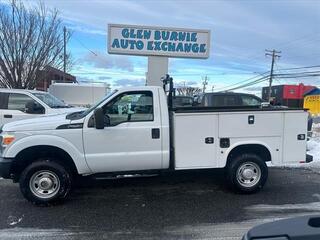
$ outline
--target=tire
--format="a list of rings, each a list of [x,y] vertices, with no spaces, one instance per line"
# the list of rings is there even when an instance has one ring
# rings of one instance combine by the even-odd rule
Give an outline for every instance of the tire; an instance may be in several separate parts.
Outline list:
[[[69,170],[53,160],[40,160],[32,163],[24,169],[20,177],[19,182],[21,192],[26,199],[36,205],[40,205],[47,206],[61,201],[65,199],[70,191],[72,186],[72,175]]]
[[[268,177],[268,168],[265,162],[259,155],[253,154],[241,154],[236,156],[231,160],[226,168],[226,175],[229,186],[235,191],[241,193],[248,193],[246,194],[254,193],[262,189],[265,184]]]

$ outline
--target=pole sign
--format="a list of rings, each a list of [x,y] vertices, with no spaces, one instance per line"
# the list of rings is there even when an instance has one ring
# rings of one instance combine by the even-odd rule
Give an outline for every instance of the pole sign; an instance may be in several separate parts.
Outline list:
[[[189,29],[175,28],[152,27],[146,26],[125,25],[115,24],[108,24],[108,53],[113,54],[139,55],[146,56],[161,56],[172,57],[195,58],[208,58],[210,51],[210,30]]]

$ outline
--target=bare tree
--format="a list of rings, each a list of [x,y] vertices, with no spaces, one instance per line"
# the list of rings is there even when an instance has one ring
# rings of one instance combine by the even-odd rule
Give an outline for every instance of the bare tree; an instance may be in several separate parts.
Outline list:
[[[42,76],[41,72],[45,67],[49,66],[62,69],[63,65],[63,38],[62,23],[57,10],[48,10],[41,2],[38,6],[31,8],[26,8],[21,1],[12,0],[8,5],[0,5],[0,86],[8,88],[24,88],[33,89]],[[70,34],[67,34],[67,41],[70,37]]]
[[[179,87],[176,89],[178,94],[178,95],[183,96],[193,96],[200,93],[201,91],[201,89],[197,87],[189,87],[185,86],[187,87]]]

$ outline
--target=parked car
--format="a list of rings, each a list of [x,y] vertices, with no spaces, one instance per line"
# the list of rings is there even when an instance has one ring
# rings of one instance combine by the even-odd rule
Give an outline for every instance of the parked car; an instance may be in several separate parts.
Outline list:
[[[50,94],[46,92],[31,90],[9,89],[0,89],[0,125],[10,122],[30,118],[32,118],[44,115],[62,113],[75,111],[79,111],[79,108],[74,108],[67,105],[62,101]]]
[[[193,97],[189,96],[174,96],[173,99],[173,107],[188,107],[193,106]]]
[[[163,88],[152,86],[134,87],[115,90],[93,107],[84,111],[13,122],[3,125],[0,136],[0,176],[19,182],[21,191],[25,198],[36,204],[47,204],[64,199],[68,194],[77,175],[92,175],[100,178],[120,175],[151,174],[172,171],[219,168],[226,168],[226,181],[236,192],[252,193],[261,189],[267,180],[268,172],[266,162],[270,162],[274,165],[293,164],[312,161],[312,156],[306,155],[307,123],[308,114],[305,110],[249,108],[245,109],[234,108],[219,109],[189,108],[172,108],[173,85],[171,78],[164,80],[165,84],[170,80],[170,88],[168,100]]]
[[[195,100],[195,101],[198,106],[211,107],[224,107],[243,106],[261,106],[263,100],[255,95],[243,93],[233,93],[229,92],[225,93],[221,92],[222,93],[219,92],[215,93],[206,93],[198,95],[198,96]]]
[[[242,240],[259,240],[257,239],[264,240],[316,240],[320,239],[320,215],[308,215],[306,216],[301,216],[287,219],[283,219],[274,221],[267,223],[262,224],[254,227],[250,230],[243,236]]]

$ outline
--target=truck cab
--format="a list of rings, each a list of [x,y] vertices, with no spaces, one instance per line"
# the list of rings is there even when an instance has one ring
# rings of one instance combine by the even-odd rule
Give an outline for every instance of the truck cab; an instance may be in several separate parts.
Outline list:
[[[20,184],[20,188],[25,198],[36,204],[49,204],[65,198],[71,189],[72,181],[79,175],[106,176],[123,174],[172,172],[182,170],[225,168],[227,175],[227,182],[234,190],[247,193],[255,192],[261,189],[267,180],[268,172],[266,162],[270,161],[275,165],[311,161],[312,157],[306,158],[307,113],[302,109],[293,110],[283,109],[239,108],[212,108],[190,107],[174,108],[172,104],[172,78],[168,92],[160,87],[145,86],[115,90],[94,106],[83,111],[9,123],[2,126],[0,138],[0,176],[12,179]]]
[[[11,89],[0,89],[0,125],[15,121],[20,120],[42,116],[50,114],[57,114],[66,112],[70,112],[80,110],[67,105],[62,101],[58,99],[52,95],[46,92],[39,91],[33,90]]]

